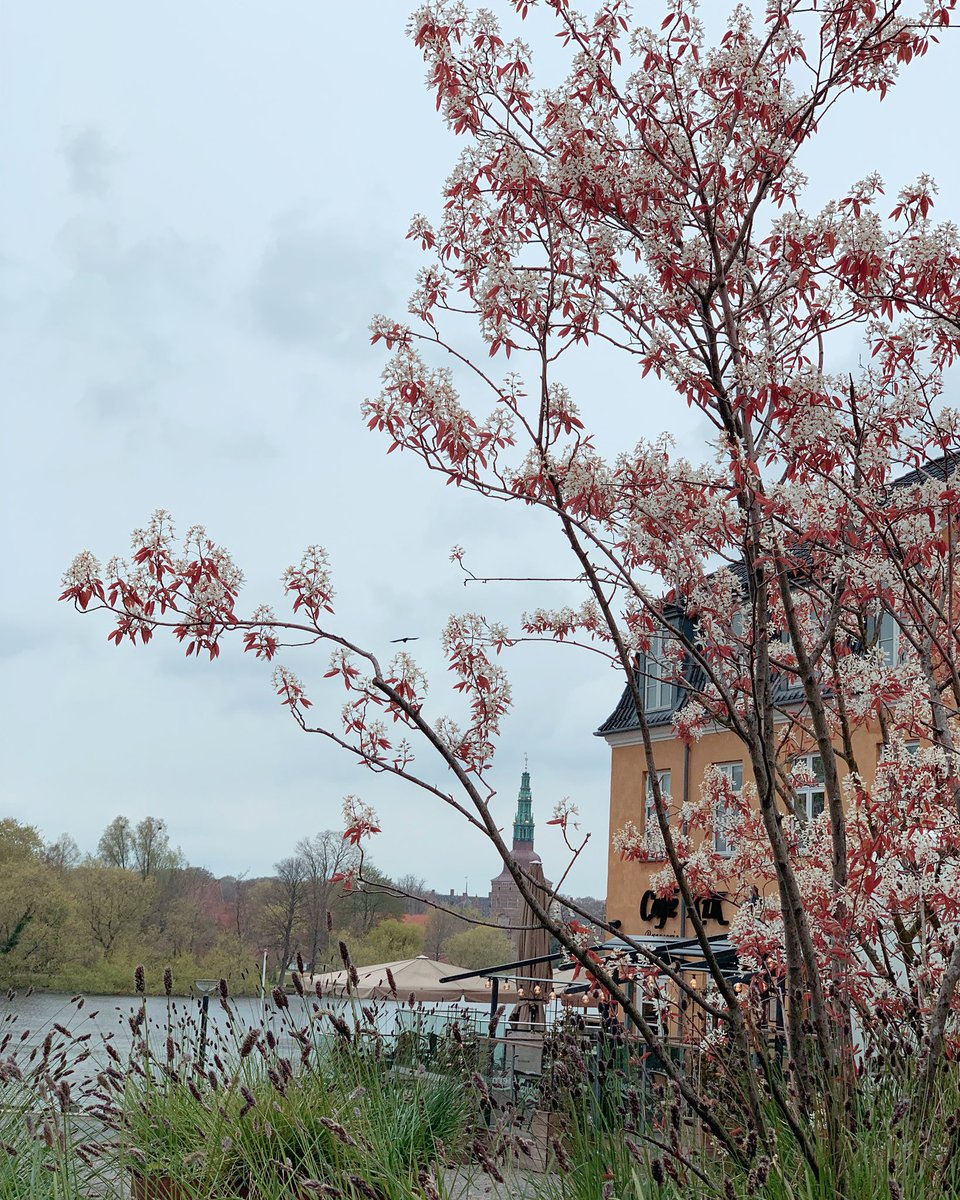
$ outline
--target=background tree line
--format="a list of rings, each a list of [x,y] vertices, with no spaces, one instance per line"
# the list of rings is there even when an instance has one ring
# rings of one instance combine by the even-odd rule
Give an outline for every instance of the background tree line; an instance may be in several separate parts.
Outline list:
[[[47,842],[36,828],[9,817],[0,819],[0,986],[111,993],[129,991],[135,964],[143,962],[154,980],[170,964],[179,990],[190,992],[194,978],[227,976],[234,992],[257,990],[265,953],[269,982],[283,981],[298,952],[310,971],[340,968],[338,942],[345,939],[357,965],[402,959],[422,953],[469,968],[512,960],[515,954],[504,931],[482,924],[483,913],[457,897],[458,912],[447,912],[425,881],[409,874],[393,882],[366,859],[362,882],[349,889],[332,878],[350,868],[353,850],[337,831],[327,830],[302,838],[268,877],[214,876],[209,870],[189,864],[161,819],[148,816],[137,823],[120,814],[105,827],[93,854],[83,854],[69,833]]]

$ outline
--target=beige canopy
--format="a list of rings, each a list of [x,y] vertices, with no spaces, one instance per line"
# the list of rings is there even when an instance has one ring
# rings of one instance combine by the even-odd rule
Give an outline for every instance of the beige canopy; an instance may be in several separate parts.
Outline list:
[[[402,1002],[407,1001],[412,993],[417,1002],[455,1002],[461,999],[481,1003],[490,1001],[491,989],[486,980],[479,978],[466,979],[458,982],[440,983],[441,978],[466,972],[467,968],[437,961],[422,955],[416,958],[357,968],[358,985],[352,992],[360,1000],[393,998],[387,974],[389,968],[396,986],[396,998]],[[310,986],[319,985],[321,996],[343,998],[348,995],[347,972],[343,970],[311,976]],[[516,997],[516,988],[503,980],[500,985],[500,1002],[512,1002]]]

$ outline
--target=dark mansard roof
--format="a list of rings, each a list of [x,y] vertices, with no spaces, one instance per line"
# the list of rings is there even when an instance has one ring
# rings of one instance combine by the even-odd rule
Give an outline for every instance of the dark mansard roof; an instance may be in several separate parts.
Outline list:
[[[952,450],[937,459],[933,459],[893,480],[891,487],[898,488],[918,484],[932,478],[945,482],[954,475],[960,474],[960,450]],[[675,696],[672,705],[663,709],[647,712],[647,724],[652,729],[670,726],[675,713],[686,701],[689,694],[698,692],[705,682],[702,670],[688,661],[682,672],[686,686],[674,688]],[[639,730],[639,725],[630,688],[625,687],[617,706],[595,732],[595,736],[603,737],[612,734]],[[803,688],[779,673],[773,683],[773,701],[776,706],[798,704],[803,700]],[[744,564],[737,562],[724,569],[733,572],[742,591],[747,591],[747,579]],[[643,691],[642,656],[638,659],[637,682]]]
[[[954,449],[935,459],[929,460],[916,469],[901,475],[892,482],[892,486],[897,488],[922,483],[931,478],[944,482],[960,472],[960,449]]]
[[[695,693],[703,686],[704,680],[702,670],[696,665],[684,668],[684,677],[687,682],[684,688],[675,688],[676,695],[673,704],[668,708],[646,712],[647,725],[652,729],[670,726],[675,713],[685,702],[689,693]],[[639,725],[630,689],[625,687],[617,706],[595,732],[595,736],[603,737],[612,734],[639,730]],[[803,687],[791,683],[787,677],[778,674],[773,685],[773,703],[778,706],[801,703],[803,697]],[[638,669],[637,678],[642,692],[643,678]]]

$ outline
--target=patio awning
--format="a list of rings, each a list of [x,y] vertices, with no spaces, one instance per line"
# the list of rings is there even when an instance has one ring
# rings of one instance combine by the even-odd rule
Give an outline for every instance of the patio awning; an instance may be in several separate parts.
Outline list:
[[[352,992],[357,999],[393,999],[387,971],[394,979],[397,1000],[406,1002],[411,995],[419,1002],[445,1002],[454,1003],[460,1000],[484,1003],[490,999],[491,989],[482,978],[449,981],[446,976],[467,973],[465,969],[420,955],[416,958],[356,968],[359,982]],[[350,993],[347,970],[340,970],[310,977],[310,986],[319,986],[322,995],[345,999]],[[516,994],[511,988],[509,996],[504,985],[503,1000],[513,1000]]]

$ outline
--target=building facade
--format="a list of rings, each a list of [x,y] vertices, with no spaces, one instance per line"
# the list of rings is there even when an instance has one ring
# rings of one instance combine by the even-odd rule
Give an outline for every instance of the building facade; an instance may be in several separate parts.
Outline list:
[[[635,716],[631,720],[632,699],[627,691],[623,701],[597,732],[611,747],[610,826],[612,834],[631,822],[641,830],[650,855],[647,861],[624,861],[611,836],[608,861],[607,920],[621,922],[622,930],[630,936],[676,938],[693,937],[693,929],[677,898],[656,896],[652,879],[666,868],[644,748]],[[690,746],[674,734],[671,721],[676,705],[649,716],[656,769],[667,804],[672,827],[679,827],[679,811],[687,800],[696,798],[708,768],[716,767],[726,774],[735,792],[754,778],[738,736],[723,729],[708,733]],[[739,898],[721,890],[697,904],[708,935],[723,936],[733,918]],[[854,748],[865,775],[872,777],[882,746],[878,730],[866,728],[854,732]],[[799,791],[810,818],[823,811],[822,765],[817,754],[809,753],[809,764],[816,786]],[[724,856],[733,853],[721,830],[716,830],[713,851]],[[748,894],[750,881],[746,881],[742,895]]]
[[[654,792],[631,689],[625,688],[618,704],[596,732],[611,747],[610,824],[611,837],[608,861],[607,920],[620,922],[625,935],[658,941],[694,936],[689,916],[676,895],[658,895],[654,880],[668,867],[654,805]],[[750,761],[738,736],[720,727],[708,728],[697,741],[685,742],[676,734],[674,717],[701,681],[693,677],[693,669],[670,667],[662,633],[653,635],[649,652],[637,659],[637,677],[653,750],[654,767],[672,827],[679,830],[682,805],[699,799],[707,770],[714,768],[724,775],[733,793],[754,782]],[[795,790],[800,813],[810,821],[825,810],[824,766],[813,742],[800,736],[783,738],[783,762],[804,780]],[[722,937],[736,914],[738,904],[757,896],[755,879],[736,879],[736,895],[723,888],[696,902],[708,936]],[[870,785],[884,746],[880,726],[869,722],[851,730],[852,752],[860,773]],[[954,451],[895,480],[892,488],[907,488],[929,477],[944,481],[960,477],[960,453]],[[773,700],[785,726],[803,711],[803,692],[794,675],[782,674],[773,680]],[[889,664],[900,661],[901,633],[894,613],[885,612],[874,622],[874,644]],[[615,837],[630,822],[644,840],[645,862],[624,859]],[[702,847],[704,835],[712,837],[712,853],[731,859],[735,849],[724,833],[722,821],[716,821],[710,835],[691,833],[691,851]],[[684,624],[687,637],[696,637],[693,623],[678,609],[669,616],[670,623]],[[842,754],[837,761],[841,782],[847,770]],[[740,572],[739,591],[746,591],[745,579]],[[909,752],[922,743],[906,742]],[[736,564],[728,569],[736,576],[740,570]]]

